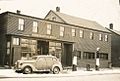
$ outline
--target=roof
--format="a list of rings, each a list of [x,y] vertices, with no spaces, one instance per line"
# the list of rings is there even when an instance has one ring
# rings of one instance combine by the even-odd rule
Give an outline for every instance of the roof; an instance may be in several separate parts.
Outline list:
[[[70,24],[82,27],[91,29],[98,30],[106,32],[109,32],[106,28],[102,26],[95,21],[92,21],[85,19],[72,16],[59,12],[56,12],[52,10],[50,10],[50,12],[48,14],[51,12],[52,12],[58,16],[58,17],[64,21],[64,23]]]
[[[112,32],[118,35],[120,35],[120,31],[115,30],[107,28],[105,28]]]

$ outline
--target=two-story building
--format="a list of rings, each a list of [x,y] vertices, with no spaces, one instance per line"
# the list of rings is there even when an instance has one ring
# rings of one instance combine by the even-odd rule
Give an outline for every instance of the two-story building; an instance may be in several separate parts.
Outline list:
[[[50,10],[50,12],[46,15],[45,19],[43,19],[36,17],[21,14],[19,11],[17,13],[9,12],[5,12],[0,14],[0,64],[3,65],[10,65],[8,66],[14,65],[15,61],[25,57],[28,55],[30,56],[43,54],[48,55],[50,54],[55,56],[60,59],[64,67],[65,66],[71,66],[72,64],[72,59],[74,55],[78,55],[78,66],[83,67],[87,66],[86,65],[86,64],[90,64],[93,68],[95,65],[96,54],[96,50],[99,46],[100,50],[99,52],[100,60],[100,67],[108,67],[108,62],[111,62],[111,37],[110,32],[99,24],[97,22],[83,19],[64,14],[59,12],[58,8],[57,12]]]
[[[113,24],[111,23],[109,28],[105,28],[108,29],[111,33],[111,58],[112,66],[115,67],[120,67],[120,31],[114,30],[113,28]]]

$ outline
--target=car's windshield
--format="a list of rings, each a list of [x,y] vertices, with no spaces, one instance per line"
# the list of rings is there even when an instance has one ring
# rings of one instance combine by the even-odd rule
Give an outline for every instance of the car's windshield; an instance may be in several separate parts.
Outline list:
[[[36,60],[38,58],[36,57],[32,57],[33,60]]]

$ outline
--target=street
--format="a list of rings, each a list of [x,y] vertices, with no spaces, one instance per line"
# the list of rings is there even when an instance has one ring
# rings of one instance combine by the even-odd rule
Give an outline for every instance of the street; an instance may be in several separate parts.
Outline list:
[[[103,69],[99,71],[91,70],[93,71],[86,71],[82,69],[83,70],[73,71],[75,72],[71,71],[64,71],[64,73],[57,74],[53,74],[49,73],[51,74],[41,73],[25,74],[19,73],[15,73],[14,70],[10,69],[0,69],[0,81],[120,81],[120,69]]]
[[[1,78],[0,81],[120,81],[120,74],[105,74],[101,75],[97,74],[99,75],[87,75],[79,76],[81,75],[77,76],[69,76],[71,77],[67,76],[61,76],[63,77],[58,76],[60,77],[56,76],[57,77],[53,76],[55,77],[32,77],[34,78],[30,77],[22,77],[18,78],[20,77],[6,78]]]

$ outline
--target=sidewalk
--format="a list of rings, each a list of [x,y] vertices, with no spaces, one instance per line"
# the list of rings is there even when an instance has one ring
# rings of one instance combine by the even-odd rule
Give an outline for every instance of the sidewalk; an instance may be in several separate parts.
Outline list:
[[[38,73],[29,74],[15,73],[16,72],[12,69],[0,69],[0,78],[40,78],[55,77],[71,77],[82,76],[91,75],[95,75],[110,74],[120,74],[120,68],[114,68],[110,69],[106,68],[104,69],[100,69],[100,71],[97,71],[93,68],[90,69],[93,71],[86,71],[86,68],[80,68],[76,71],[68,70],[64,70],[63,73],[57,74],[40,74],[42,73],[38,74]]]

